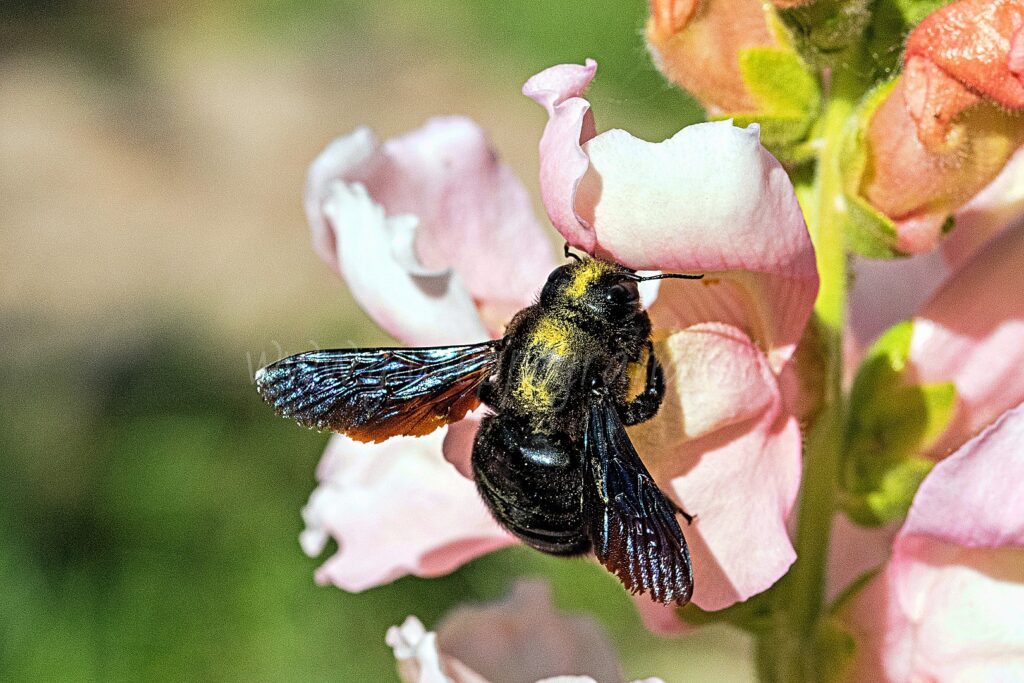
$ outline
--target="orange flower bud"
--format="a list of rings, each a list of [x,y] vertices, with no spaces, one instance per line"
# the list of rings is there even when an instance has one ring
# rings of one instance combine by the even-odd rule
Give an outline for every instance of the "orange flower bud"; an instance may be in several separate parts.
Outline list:
[[[871,204],[894,222],[897,236],[896,250],[905,253],[919,253],[935,247],[950,214],[985,186],[997,175],[1016,148],[1024,141],[1024,120],[1009,116],[993,104],[980,101],[961,114],[938,142],[929,135],[922,136],[911,109],[906,105],[908,81],[902,78],[875,112],[867,128],[866,143],[870,160],[861,182],[861,193]]]
[[[910,33],[905,51],[904,86],[907,108],[916,125],[919,139],[930,148],[943,146],[952,122],[959,113],[984,99],[1010,109],[1024,109],[1024,44],[1020,32],[1024,19],[1024,0],[962,0],[937,10],[927,17]]]
[[[996,177],[1014,151],[1024,142],[1024,118],[1011,110],[1024,108],[1024,82],[1020,77],[1024,63],[1024,44],[1019,33],[1024,21],[1024,0],[961,0],[931,13],[911,32],[906,45],[904,74],[870,116],[863,139],[868,159],[859,183],[859,194],[895,224],[895,249],[904,253],[918,253],[935,247],[951,214]]]

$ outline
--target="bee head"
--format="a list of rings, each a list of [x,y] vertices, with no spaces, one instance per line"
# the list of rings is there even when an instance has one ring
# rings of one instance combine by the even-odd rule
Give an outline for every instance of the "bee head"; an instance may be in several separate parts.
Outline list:
[[[541,303],[546,306],[559,307],[564,306],[606,319],[620,319],[632,317],[640,311],[639,295],[635,273],[614,263],[588,258],[565,264],[551,272],[541,294]]]
[[[574,260],[559,267],[552,271],[542,291],[540,299],[542,305],[553,307],[564,306],[606,320],[627,320],[640,312],[638,283],[645,280],[669,278],[700,279],[703,275],[678,275],[674,274],[647,276],[640,276],[635,271],[614,263],[592,258],[581,258],[573,254],[569,254]]]

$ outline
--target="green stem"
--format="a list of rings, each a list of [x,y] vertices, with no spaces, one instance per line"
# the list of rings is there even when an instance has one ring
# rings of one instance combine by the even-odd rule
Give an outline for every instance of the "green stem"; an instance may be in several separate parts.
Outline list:
[[[845,212],[840,157],[843,134],[862,88],[855,81],[843,82],[844,73],[835,74],[832,95],[821,122],[822,146],[809,205],[805,207],[816,249],[820,288],[814,309],[821,354],[825,366],[822,409],[807,437],[804,453],[804,471],[795,543],[797,559],[781,586],[774,609],[776,626],[759,645],[759,659],[763,670],[776,680],[817,682],[823,679],[824,653],[820,651],[816,635],[825,607],[825,581],[832,520],[836,508],[845,423],[846,399],[843,389],[843,337],[846,311],[847,283],[847,260],[844,237]]]
[[[832,516],[835,509],[845,416],[845,398],[843,390],[843,340],[846,304],[847,265],[843,232],[842,181],[838,157],[841,131],[852,111],[852,103],[834,99],[826,114],[826,143],[821,155],[816,183],[817,199],[816,251],[821,285],[815,308],[815,315],[825,367],[822,410],[806,440],[804,475],[796,538],[797,561],[792,570],[794,584],[800,588],[791,596],[791,610],[796,626],[806,633],[812,630],[822,605],[825,569]]]

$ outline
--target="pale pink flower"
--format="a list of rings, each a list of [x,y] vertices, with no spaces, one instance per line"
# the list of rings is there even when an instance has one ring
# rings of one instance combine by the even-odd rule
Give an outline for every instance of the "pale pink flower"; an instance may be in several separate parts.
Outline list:
[[[759,143],[756,126],[740,130],[727,121],[689,126],[661,144],[640,140],[619,129],[596,134],[590,103],[581,96],[596,72],[595,62],[553,67],[529,79],[523,91],[544,106],[550,118],[541,140],[541,188],[548,214],[557,229],[573,246],[634,268],[706,273],[702,283],[666,283],[649,309],[656,328],[659,356],[666,367],[672,388],[657,418],[630,431],[654,476],[698,520],[686,530],[693,556],[696,585],[693,601],[703,609],[720,609],[765,589],[784,573],[795,557],[784,526],[799,486],[801,445],[798,426],[783,405],[778,379],[803,331],[817,291],[818,280],[810,241],[786,171]]]
[[[1007,410],[1024,400],[1024,301],[1016,294],[1021,284],[1021,264],[1024,259],[1024,225],[1018,225],[995,238],[982,248],[945,283],[914,318],[907,377],[907,383],[953,382],[956,389],[956,408],[951,424],[927,453],[934,459],[945,457]]]
[[[1024,402],[1024,345],[1024,300],[1005,293],[1017,291],[1021,282],[1020,265],[1024,260],[1024,223],[1019,223],[1000,234],[975,251],[937,289],[912,319],[913,327],[908,361],[903,381],[907,384],[950,382],[956,387],[956,403],[952,417],[945,430],[923,455],[938,461],[948,456],[1010,409]],[[829,579],[833,594],[847,585],[854,576],[881,564],[879,554],[892,534],[891,528],[876,530],[849,530],[849,522],[841,521],[836,526],[846,531],[833,544]],[[853,299],[855,305],[862,305],[873,296],[855,291]],[[936,253],[926,258],[937,270],[945,271]],[[1004,205],[992,199],[997,211]]]
[[[694,602],[705,609],[719,609],[768,588],[795,559],[785,524],[799,487],[801,442],[797,423],[784,406],[779,380],[810,314],[818,283],[812,247],[788,178],[778,162],[759,145],[757,128],[738,129],[727,122],[694,125],[661,144],[647,143],[616,129],[595,136],[589,103],[581,97],[596,68],[592,61],[585,66],[565,65],[537,74],[524,89],[551,114],[541,142],[541,191],[551,220],[573,246],[634,268],[706,273],[702,282],[672,282],[643,292],[656,325],[659,356],[665,365],[670,389],[660,416],[630,433],[661,487],[698,518],[686,531],[696,574]],[[496,159],[478,128],[464,119],[431,120],[423,129],[380,145],[363,129],[333,143],[311,167],[306,206],[318,252],[347,279],[357,299],[387,331],[409,345],[469,343],[500,333],[511,312],[529,303],[555,263],[554,252],[531,214],[523,187]],[[344,466],[327,468],[306,512],[314,555],[329,533],[339,541],[339,553],[317,576],[338,585],[369,587],[406,572],[424,575],[454,568],[472,556],[508,541],[501,531],[478,520],[479,502],[466,506],[471,481],[455,487],[456,469],[436,467],[426,488],[439,493],[451,486],[453,499],[415,506],[395,500],[426,484],[422,478],[405,488],[378,484],[371,488],[381,511],[398,505],[412,518],[465,513],[471,525],[450,524],[444,534],[419,518],[385,531],[395,545],[370,554],[378,567],[354,580],[344,562],[353,523],[342,521],[362,487],[345,484],[356,455]],[[479,412],[436,436],[410,441],[435,454],[443,442],[445,457],[466,475]],[[328,452],[356,452],[370,460],[384,446],[404,452],[403,445],[363,446],[335,437]],[[398,561],[392,551],[406,538],[410,548]],[[330,509],[319,501],[323,490],[336,492]],[[389,481],[385,466],[374,475]]]
[[[513,543],[515,539],[495,523],[479,496],[472,481],[459,474],[441,455],[445,428],[423,437],[396,437],[379,444],[361,443],[343,436],[333,436],[316,471],[319,484],[302,513],[306,527],[299,538],[303,549],[310,557],[322,554],[330,536],[339,540],[339,550],[316,571],[316,581],[321,584],[332,583],[343,589],[355,592],[386,583],[407,574],[428,577],[446,574],[477,556]]]
[[[543,583],[519,582],[508,599],[498,603],[476,607],[462,607],[444,619],[435,632],[428,632],[416,617],[410,615],[402,625],[390,628],[385,639],[393,649],[404,683],[486,683],[491,680],[506,683],[592,683],[596,681],[622,681],[623,677],[614,655],[614,648],[602,628],[591,617],[563,615],[552,607],[549,589]],[[633,683],[660,683],[660,679],[650,678]]]
[[[849,681],[1014,681],[1024,679],[1024,500],[1019,491],[1024,472],[1024,404],[1007,411],[993,425],[936,466],[921,485],[903,527],[896,537],[891,558],[879,575],[860,593],[844,615],[858,643]]]

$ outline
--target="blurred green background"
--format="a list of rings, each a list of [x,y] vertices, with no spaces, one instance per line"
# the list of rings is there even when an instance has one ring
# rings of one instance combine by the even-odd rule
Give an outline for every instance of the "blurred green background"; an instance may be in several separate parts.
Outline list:
[[[320,560],[306,558],[298,547],[299,511],[314,486],[313,470],[327,438],[273,417],[251,389],[251,373],[263,363],[309,347],[386,342],[310,248],[300,204],[305,166],[329,140],[365,122],[384,137],[418,126],[432,114],[467,113],[491,132],[495,145],[537,196],[536,147],[545,114],[518,92],[525,78],[549,64],[595,57],[601,65],[592,93],[600,128],[619,126],[657,140],[702,116],[695,104],[662,81],[650,65],[640,36],[646,7],[641,1],[360,3],[263,0],[190,2],[34,0],[0,4],[0,587],[0,680],[395,680],[394,662],[383,640],[386,628],[415,613],[430,627],[454,605],[500,598],[518,575],[545,576],[564,610],[594,613],[615,638],[627,673],[676,680],[751,678],[748,641],[721,626],[673,641],[648,635],[615,580],[588,562],[555,560],[517,547],[485,557],[451,576],[429,581],[410,578],[356,596],[313,585],[312,574]]]

